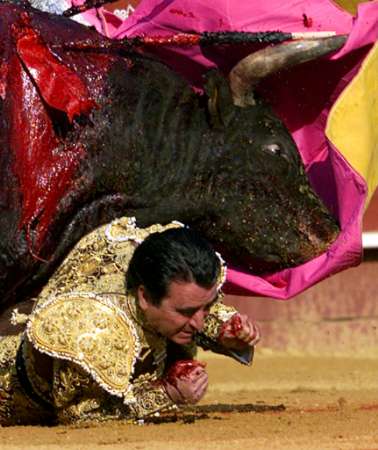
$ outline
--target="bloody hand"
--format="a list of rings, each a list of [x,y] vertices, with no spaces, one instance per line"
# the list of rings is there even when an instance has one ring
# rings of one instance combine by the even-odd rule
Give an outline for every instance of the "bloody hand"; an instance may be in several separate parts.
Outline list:
[[[208,377],[205,368],[205,364],[195,360],[180,360],[175,363],[168,371],[163,381],[163,383],[168,394],[172,401],[177,404],[195,404],[202,398],[206,391],[208,383]]]
[[[249,320],[248,316],[236,313],[226,322],[222,326],[218,339],[221,344],[228,348],[236,350],[240,350],[248,346],[252,347],[257,344],[260,339],[260,331],[258,326]]]

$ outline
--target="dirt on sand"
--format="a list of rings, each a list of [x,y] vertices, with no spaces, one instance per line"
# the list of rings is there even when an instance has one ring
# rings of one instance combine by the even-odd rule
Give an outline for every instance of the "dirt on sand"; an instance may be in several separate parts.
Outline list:
[[[209,391],[199,406],[157,417],[138,425],[122,422],[105,423],[98,425],[67,427],[18,427],[0,428],[0,446],[2,450],[19,449],[32,450],[49,449],[75,450],[132,449],[145,450],[190,449],[194,450],[243,449],[285,449],[302,450],[307,449],[326,450],[331,449],[378,450],[378,359],[373,357],[367,358],[279,353],[261,349],[256,352],[253,367],[244,367],[231,360],[207,353],[201,353],[198,358],[207,361],[210,381]]]

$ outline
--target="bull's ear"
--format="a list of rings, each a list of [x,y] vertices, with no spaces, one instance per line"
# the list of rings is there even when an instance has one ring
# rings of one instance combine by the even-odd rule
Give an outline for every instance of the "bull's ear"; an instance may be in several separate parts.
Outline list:
[[[222,128],[226,127],[230,122],[235,112],[232,95],[230,89],[230,87],[226,79],[216,70],[212,70],[206,74],[205,90],[208,97],[208,109],[211,123],[213,127]]]

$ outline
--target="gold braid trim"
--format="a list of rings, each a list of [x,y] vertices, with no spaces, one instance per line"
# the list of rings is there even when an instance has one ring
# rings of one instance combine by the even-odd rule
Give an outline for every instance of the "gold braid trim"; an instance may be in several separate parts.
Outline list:
[[[140,350],[140,343],[134,325],[126,315],[111,300],[111,295],[98,295],[80,292],[62,295],[37,306],[31,316],[26,329],[27,337],[36,349],[57,359],[63,359],[74,362],[92,376],[95,381],[106,391],[112,394],[123,398],[126,403],[135,401],[130,382],[137,356]]]

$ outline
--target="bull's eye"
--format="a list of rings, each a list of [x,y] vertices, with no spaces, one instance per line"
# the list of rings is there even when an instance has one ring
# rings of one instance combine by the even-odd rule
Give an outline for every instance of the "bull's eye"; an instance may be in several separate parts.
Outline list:
[[[263,151],[264,151],[273,155],[281,156],[281,149],[280,145],[276,144],[266,144],[262,146]]]

